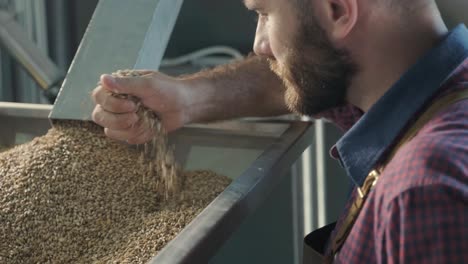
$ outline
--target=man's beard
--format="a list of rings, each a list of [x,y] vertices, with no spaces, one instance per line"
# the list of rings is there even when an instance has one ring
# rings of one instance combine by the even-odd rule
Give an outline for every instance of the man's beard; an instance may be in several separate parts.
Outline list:
[[[309,18],[307,23],[303,23],[292,46],[287,53],[284,64],[280,64],[275,60],[270,59],[270,67],[283,81],[286,87],[285,99],[290,110],[305,115],[312,116],[331,108],[344,104],[346,96],[346,91],[356,71],[355,65],[353,64],[347,51],[336,49],[328,39],[325,32],[315,20]]]

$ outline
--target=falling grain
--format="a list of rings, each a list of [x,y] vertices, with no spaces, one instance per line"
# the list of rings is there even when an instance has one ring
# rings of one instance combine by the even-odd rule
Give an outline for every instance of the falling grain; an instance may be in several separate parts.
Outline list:
[[[168,148],[167,137],[156,114],[150,109],[144,106],[139,98],[126,94],[120,94],[112,93],[112,95],[118,98],[122,98],[131,100],[135,102],[137,106],[137,113],[143,125],[153,132],[153,136],[151,140],[143,145],[143,150],[141,160],[151,168],[155,167],[160,170],[159,176],[160,178],[160,191],[165,194],[165,199],[168,199],[172,196],[176,196],[180,194],[179,191],[182,187],[183,181],[179,175],[180,168],[175,161],[173,148]],[[120,77],[144,77],[142,72],[130,70],[121,70],[112,74],[113,76]],[[152,174],[151,169],[148,174]]]

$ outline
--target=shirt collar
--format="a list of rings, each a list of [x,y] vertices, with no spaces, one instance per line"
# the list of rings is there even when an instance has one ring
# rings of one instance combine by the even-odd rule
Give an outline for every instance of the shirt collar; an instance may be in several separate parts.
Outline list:
[[[407,123],[427,100],[433,95],[450,76],[453,71],[468,57],[468,29],[463,25],[459,25],[447,35],[443,41],[419,60],[416,64],[405,73],[398,82],[381,97],[378,101],[338,142],[336,146],[343,166],[356,185],[362,185],[367,175],[373,168],[384,152],[396,138]]]

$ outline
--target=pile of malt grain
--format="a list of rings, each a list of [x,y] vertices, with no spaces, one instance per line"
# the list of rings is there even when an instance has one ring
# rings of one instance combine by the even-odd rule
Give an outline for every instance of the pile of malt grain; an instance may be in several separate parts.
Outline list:
[[[230,183],[229,179],[208,171],[186,172],[181,174],[185,183],[180,197],[166,200],[160,192],[158,177],[157,170],[139,162],[138,151],[104,137],[101,129],[90,123],[73,122],[58,124],[46,135],[26,144],[10,149],[0,154],[0,263],[146,263],[173,238]]]

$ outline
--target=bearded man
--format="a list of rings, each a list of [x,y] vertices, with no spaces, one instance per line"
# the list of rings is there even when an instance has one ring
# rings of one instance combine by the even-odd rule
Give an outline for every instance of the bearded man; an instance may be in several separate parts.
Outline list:
[[[92,120],[103,126],[108,137],[136,144],[149,141],[152,132],[142,125],[135,112],[136,105],[131,101],[110,96],[109,91],[134,95],[159,116],[166,131],[170,132],[192,122],[204,122],[248,116],[271,116],[294,112],[308,116],[329,118],[346,132],[331,151],[333,157],[340,162],[355,186],[342,216],[335,226],[330,226],[306,237],[306,242],[324,256],[323,261],[341,263],[463,263],[468,259],[468,99],[468,31],[463,24],[449,31],[445,25],[434,0],[244,0],[247,8],[256,11],[259,17],[254,47],[255,55],[243,61],[185,77],[175,78],[156,72],[149,72],[142,78],[119,78],[104,74],[101,78],[102,85],[92,93],[96,104]],[[317,243],[323,236],[325,241]]]

